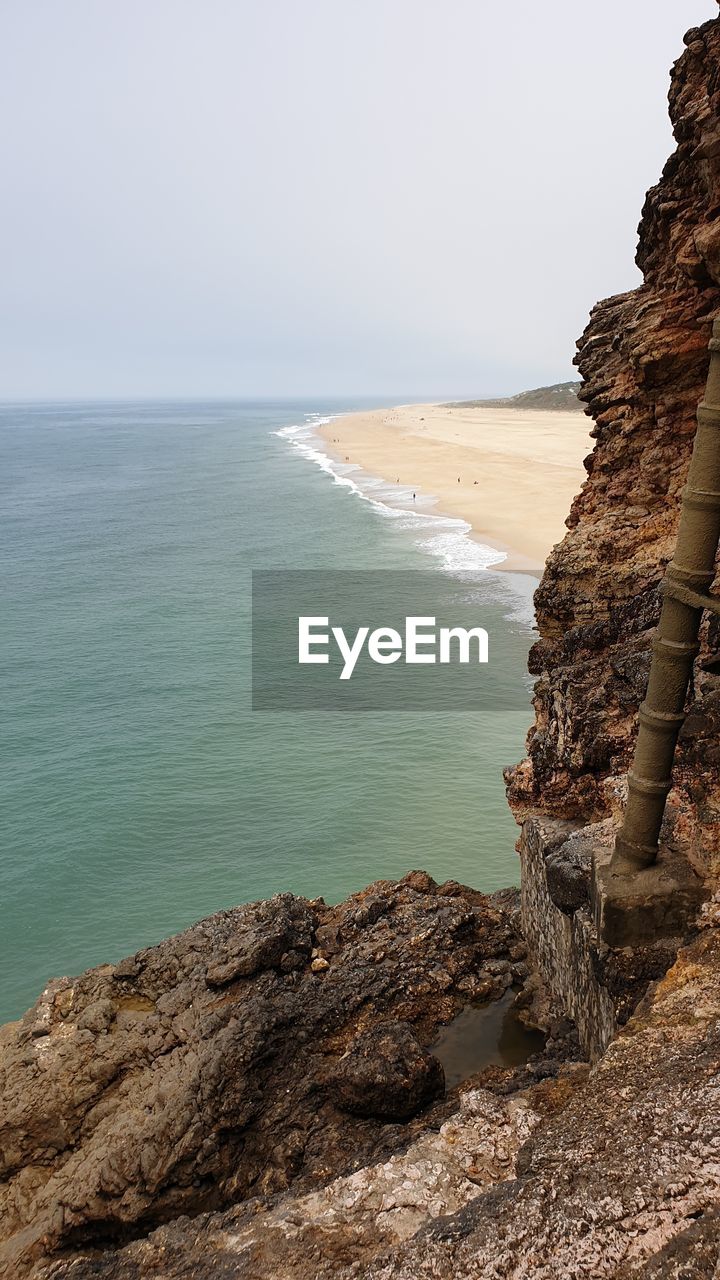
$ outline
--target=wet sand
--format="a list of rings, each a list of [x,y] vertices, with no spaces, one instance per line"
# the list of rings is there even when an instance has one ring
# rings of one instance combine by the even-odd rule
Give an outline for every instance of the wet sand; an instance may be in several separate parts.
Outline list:
[[[565,535],[564,521],[586,476],[582,461],[592,448],[589,419],[581,412],[523,410],[503,408],[467,408],[417,404],[341,416],[319,429],[326,449],[338,459],[359,465],[367,474],[435,499],[434,513],[465,518],[470,524],[475,538],[507,554],[501,569],[540,573],[551,548]]]

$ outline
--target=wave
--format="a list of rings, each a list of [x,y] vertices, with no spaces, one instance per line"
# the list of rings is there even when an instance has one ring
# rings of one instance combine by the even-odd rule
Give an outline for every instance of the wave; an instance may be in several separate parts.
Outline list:
[[[305,423],[282,427],[271,433],[284,440],[303,457],[319,466],[338,485],[347,489],[361,500],[369,503],[380,516],[395,521],[396,527],[415,533],[418,547],[438,560],[443,571],[458,577],[492,569],[499,594],[506,606],[510,595],[512,603],[507,618],[531,629],[536,625],[532,597],[537,580],[528,575],[502,572],[501,566],[507,554],[471,538],[472,526],[462,518],[439,515],[417,508],[434,503],[434,499],[424,496],[416,500],[412,507],[392,504],[414,502],[412,489],[367,475],[357,464],[339,462],[324,451],[316,435],[318,428],[334,420],[338,415],[305,414]]]

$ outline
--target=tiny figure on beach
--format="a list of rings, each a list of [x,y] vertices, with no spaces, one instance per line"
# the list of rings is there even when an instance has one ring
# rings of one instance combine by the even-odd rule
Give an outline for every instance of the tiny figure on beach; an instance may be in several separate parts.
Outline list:
[[[413,493],[413,501],[415,501],[416,497],[416,495],[414,491]]]
[[[460,484],[460,477],[457,478],[457,483]]]

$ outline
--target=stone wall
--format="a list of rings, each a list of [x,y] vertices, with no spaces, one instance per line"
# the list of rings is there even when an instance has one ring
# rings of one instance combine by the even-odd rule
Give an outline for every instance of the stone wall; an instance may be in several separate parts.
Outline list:
[[[525,823],[520,844],[521,866],[521,910],[523,930],[529,947],[531,960],[541,976],[550,1000],[552,1011],[563,1013],[576,1023],[582,1048],[595,1059],[609,1044],[618,1026],[612,998],[596,977],[592,959],[597,946],[588,905],[586,887],[590,875],[587,860],[587,840],[566,821],[531,819]],[[568,896],[577,898],[575,905],[561,910],[551,895],[552,871],[566,865]]]
[[[525,821],[520,842],[521,870],[521,918],[530,960],[544,984],[529,1015],[541,1022],[563,1015],[575,1021],[582,1049],[594,1061],[602,1054],[651,984],[663,975],[674,960],[682,938],[665,938],[652,945],[625,950],[610,949],[599,940],[589,899],[593,856],[607,852],[615,834],[611,820],[579,827],[569,821],[536,817]]]

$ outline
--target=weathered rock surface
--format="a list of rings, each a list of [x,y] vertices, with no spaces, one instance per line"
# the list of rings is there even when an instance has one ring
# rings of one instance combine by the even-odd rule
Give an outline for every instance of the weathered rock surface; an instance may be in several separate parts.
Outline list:
[[[345,1274],[349,1262],[354,1275],[382,1249],[407,1239],[436,1216],[458,1211],[474,1199],[482,1188],[512,1175],[518,1152],[541,1117],[524,1099],[501,1099],[484,1090],[469,1090],[451,1118],[385,1162],[361,1169],[303,1197],[283,1197],[275,1204],[254,1203],[221,1215],[207,1215],[159,1229],[150,1239],[114,1254],[62,1263],[45,1274],[55,1277],[136,1279],[161,1264],[165,1275],[275,1277],[326,1277]]]
[[[281,1191],[296,1179],[309,1187],[411,1141],[412,1127],[401,1123],[442,1091],[442,1066],[422,1048],[475,992],[498,995],[525,974],[516,892],[487,898],[453,883],[439,887],[421,872],[396,883],[380,882],[335,908],[286,895],[215,915],[175,937],[119,963],[52,982],[23,1020],[0,1031],[0,1274],[14,1277],[41,1255],[85,1241],[107,1242],[139,1233],[163,1220]]]
[[[536,599],[540,637],[531,654],[531,669],[539,677],[535,692],[536,722],[529,735],[527,760],[509,773],[509,797],[518,817],[535,810],[565,818],[599,819],[616,811],[621,798],[618,783],[627,768],[634,738],[637,707],[645,692],[651,631],[660,613],[657,588],[674,547],[680,499],[692,448],[696,408],[705,386],[711,321],[720,309],[720,22],[716,19],[686,34],[686,50],[673,69],[668,102],[677,146],[657,186],[648,193],[640,224],[637,260],[645,281],[637,290],[599,302],[578,345],[577,363],[584,381],[579,393],[594,421],[595,448],[586,461],[588,477],[570,512],[567,535],[551,554]],[[720,874],[720,682],[717,674],[702,668],[718,650],[720,629],[716,619],[706,625],[689,718],[681,738],[675,788],[670,800],[665,837],[679,844],[701,872]]]
[[[402,1150],[299,1196],[295,1192],[172,1223],[118,1251],[63,1259],[37,1271],[46,1280],[143,1280],[147,1277],[243,1280],[350,1280],[361,1275],[369,1280],[477,1280],[481,1277],[512,1277],[516,1280],[631,1280],[708,1280],[717,1275],[720,1203],[720,906],[715,903],[705,915],[705,929],[648,996],[592,1072],[582,1065],[565,1068],[557,1077],[505,1098],[474,1087],[465,1092],[455,1113],[406,1144]]]
[[[341,1109],[356,1115],[401,1120],[408,1119],[445,1092],[444,1071],[440,1062],[422,1047],[409,1024],[404,1022],[382,1022],[361,1032],[352,1039],[345,1053],[331,1069],[327,1077],[330,1088],[330,1095]]]

